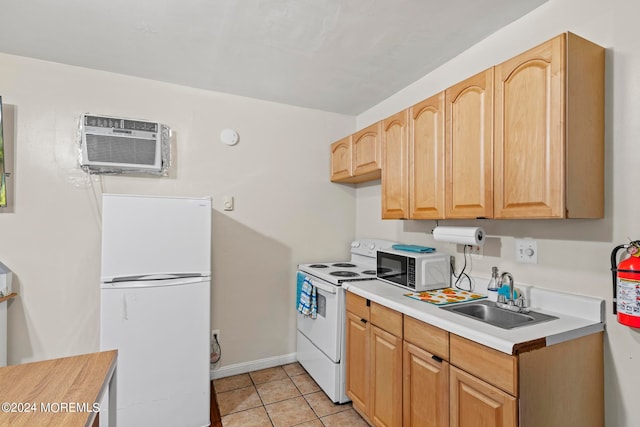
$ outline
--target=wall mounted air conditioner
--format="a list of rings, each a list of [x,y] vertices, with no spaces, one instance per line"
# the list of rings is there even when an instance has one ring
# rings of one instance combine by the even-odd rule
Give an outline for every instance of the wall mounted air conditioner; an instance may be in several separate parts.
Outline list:
[[[81,142],[80,165],[86,171],[92,173],[142,173],[165,174],[169,163],[169,149],[170,129],[166,126],[159,123],[139,120],[89,114],[82,114],[80,124]]]

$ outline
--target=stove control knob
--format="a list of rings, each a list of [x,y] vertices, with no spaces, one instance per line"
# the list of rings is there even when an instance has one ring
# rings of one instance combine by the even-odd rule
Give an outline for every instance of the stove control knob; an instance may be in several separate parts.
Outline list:
[[[372,243],[369,245],[369,249],[373,250],[375,249],[375,245],[376,244]]]
[[[360,247],[360,242],[356,241],[355,241],[351,243],[351,247],[353,248],[357,248]]]

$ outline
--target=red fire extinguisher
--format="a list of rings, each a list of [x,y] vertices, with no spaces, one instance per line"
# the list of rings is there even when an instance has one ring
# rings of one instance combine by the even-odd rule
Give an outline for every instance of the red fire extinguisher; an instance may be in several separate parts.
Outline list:
[[[636,240],[629,243],[615,247],[611,254],[611,269],[613,277],[613,313],[617,315],[618,322],[624,325],[636,328],[640,328],[640,241]],[[621,249],[626,249],[628,256],[616,265],[617,255]]]

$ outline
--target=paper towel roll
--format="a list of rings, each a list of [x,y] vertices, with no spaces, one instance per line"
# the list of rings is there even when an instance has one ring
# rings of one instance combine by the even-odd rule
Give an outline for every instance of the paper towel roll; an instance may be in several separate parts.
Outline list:
[[[484,245],[485,237],[484,230],[480,227],[464,227],[442,226],[438,226],[433,231],[433,238],[437,241],[468,245],[473,245],[480,246]]]

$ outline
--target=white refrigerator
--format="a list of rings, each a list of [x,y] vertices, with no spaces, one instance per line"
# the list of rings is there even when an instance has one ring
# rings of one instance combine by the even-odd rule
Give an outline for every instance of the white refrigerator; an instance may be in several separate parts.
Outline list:
[[[206,426],[210,425],[210,386],[209,355],[211,247],[211,199],[141,196],[104,194],[102,206],[102,254],[100,319],[100,350],[118,349],[116,386],[117,396],[117,425],[122,427],[159,425],[179,427]],[[101,424],[108,422],[106,408],[114,402],[105,402],[100,413]]]

